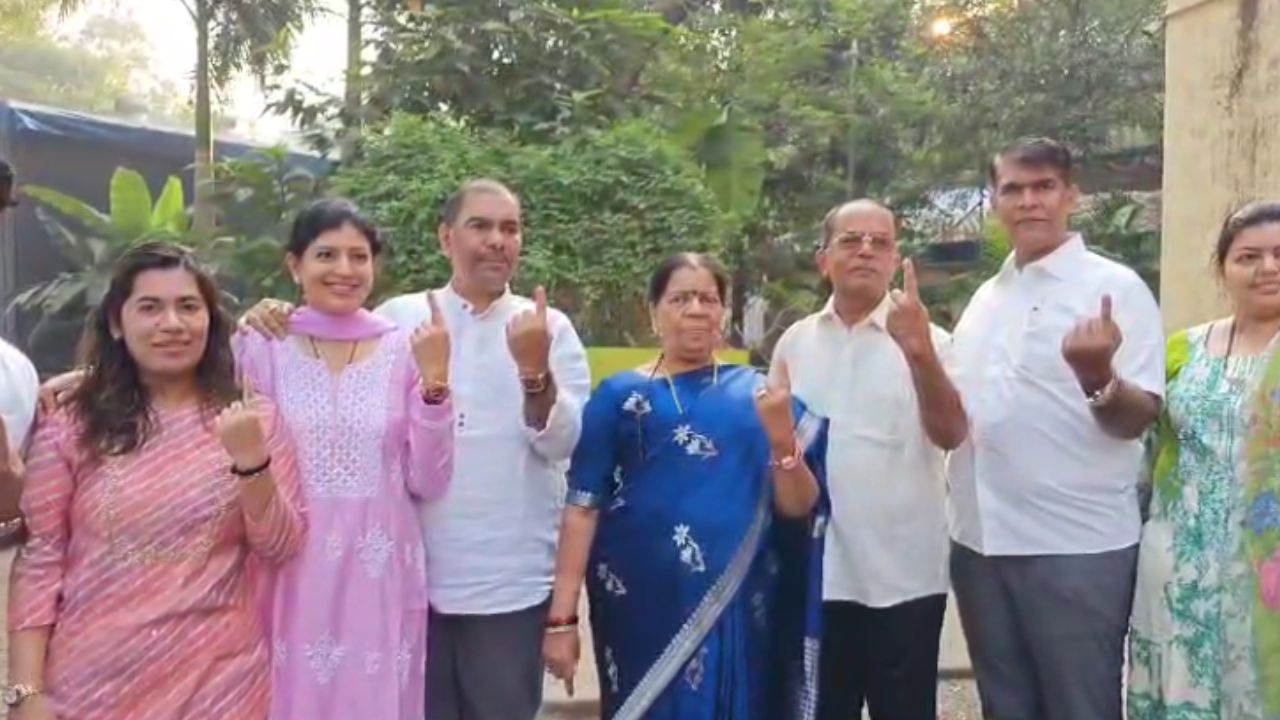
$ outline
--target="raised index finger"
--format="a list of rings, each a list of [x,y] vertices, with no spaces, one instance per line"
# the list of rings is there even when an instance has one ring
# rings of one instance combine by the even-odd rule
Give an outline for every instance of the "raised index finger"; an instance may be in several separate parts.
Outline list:
[[[913,261],[909,258],[904,260],[902,264],[903,276],[903,289],[905,293],[909,298],[919,300],[918,284]]]
[[[444,327],[444,317],[435,295],[435,291],[427,291],[427,300],[431,313],[431,317],[430,322],[434,327]]]
[[[1103,294],[1101,301],[1101,318],[1103,321],[1110,322],[1112,321],[1112,308],[1113,302],[1110,294]]]
[[[544,286],[539,285],[534,292],[534,299],[536,315],[540,320],[545,322],[547,315],[547,294]]]

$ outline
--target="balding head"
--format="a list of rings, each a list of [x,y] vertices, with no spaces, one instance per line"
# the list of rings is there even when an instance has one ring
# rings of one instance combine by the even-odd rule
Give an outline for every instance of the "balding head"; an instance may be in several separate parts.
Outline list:
[[[892,228],[896,238],[896,218],[892,211],[877,201],[867,198],[863,198],[845,202],[836,206],[829,211],[822,222],[820,242],[820,247],[826,247],[835,234],[837,226],[841,220],[851,217],[857,217],[865,219],[879,226]]]
[[[870,307],[885,295],[896,270],[898,261],[895,215],[881,203],[868,199],[859,199],[839,205],[828,213],[822,224],[822,246],[817,253],[817,263],[821,272],[831,283],[835,294],[847,304],[854,303]]]

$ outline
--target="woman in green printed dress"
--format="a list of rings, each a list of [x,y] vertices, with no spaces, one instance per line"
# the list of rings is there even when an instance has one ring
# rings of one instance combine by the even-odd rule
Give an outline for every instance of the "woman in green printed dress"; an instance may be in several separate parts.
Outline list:
[[[1248,206],[1226,219],[1215,254],[1218,275],[1234,310],[1231,316],[1175,334],[1168,340],[1167,410],[1160,424],[1149,522],[1144,526],[1132,623],[1128,715],[1131,720],[1280,720],[1280,441],[1280,353],[1272,350],[1280,324],[1280,202]]]

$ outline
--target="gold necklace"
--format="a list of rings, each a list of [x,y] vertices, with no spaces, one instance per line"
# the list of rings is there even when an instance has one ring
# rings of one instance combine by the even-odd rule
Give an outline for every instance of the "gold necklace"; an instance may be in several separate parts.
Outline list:
[[[317,359],[326,360],[326,358],[322,355],[318,346],[313,337],[309,336],[307,338],[313,353]],[[353,341],[345,366],[350,366],[354,361],[355,357],[360,341]]]
[[[657,363],[657,367],[661,368],[668,387],[678,412],[682,417],[685,413],[683,406],[677,394],[671,374],[663,365],[664,357],[660,355]],[[717,358],[713,355],[712,360],[713,375],[712,386],[718,385],[718,377],[719,363]]]

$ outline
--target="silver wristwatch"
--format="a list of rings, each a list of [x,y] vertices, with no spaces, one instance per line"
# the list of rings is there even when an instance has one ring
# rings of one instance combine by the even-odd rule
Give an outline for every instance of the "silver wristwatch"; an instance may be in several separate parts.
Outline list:
[[[1118,391],[1120,382],[1118,376],[1114,375],[1101,389],[1087,395],[1086,401],[1090,408],[1099,408],[1108,405],[1112,400]]]
[[[41,693],[40,689],[28,684],[6,684],[0,692],[0,699],[2,699],[5,706],[9,708],[16,708],[30,698]]]

